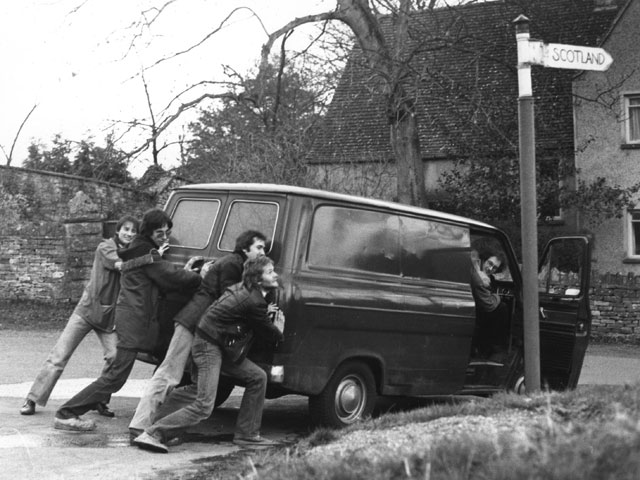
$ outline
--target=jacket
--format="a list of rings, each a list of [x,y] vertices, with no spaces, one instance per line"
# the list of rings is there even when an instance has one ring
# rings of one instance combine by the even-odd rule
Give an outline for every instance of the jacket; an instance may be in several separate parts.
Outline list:
[[[115,268],[115,263],[120,260],[116,251],[121,246],[114,237],[102,241],[96,249],[89,281],[85,287],[80,300],[74,309],[74,313],[78,315],[95,329],[106,332],[112,332],[114,328],[114,317],[113,313],[120,288],[120,272]]]
[[[218,300],[209,307],[198,323],[196,334],[212,343],[223,346],[229,337],[240,333],[245,334],[250,330],[258,337],[262,338],[271,344],[284,340],[283,335],[267,316],[267,302],[259,289],[248,290],[241,282],[226,290]]]
[[[201,317],[212,303],[219,298],[224,290],[233,285],[241,281],[244,262],[247,258],[243,251],[236,251],[217,260],[205,275],[198,290],[190,300],[179,312],[173,321],[182,325],[193,333]]]
[[[138,235],[128,247],[117,252],[124,262],[121,279],[121,287],[116,306],[115,319],[116,330],[118,337],[118,348],[140,351],[153,351],[158,336],[158,306],[162,297],[172,291],[195,289],[199,286],[201,278],[198,273],[179,267],[164,259],[157,251],[157,247],[150,238]]]

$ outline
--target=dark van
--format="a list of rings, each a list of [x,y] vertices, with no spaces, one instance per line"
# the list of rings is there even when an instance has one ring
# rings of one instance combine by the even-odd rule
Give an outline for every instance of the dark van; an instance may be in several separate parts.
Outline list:
[[[473,220],[416,207],[303,188],[263,184],[201,184],[180,187],[173,192],[165,207],[174,222],[168,258],[180,264],[196,254],[214,260],[232,251],[236,237],[247,228],[262,231],[270,240],[268,255],[274,260],[281,283],[278,302],[285,316],[285,341],[274,351],[255,345],[250,357],[265,368],[269,376],[268,398],[292,393],[308,396],[310,413],[314,422],[339,427],[371,414],[377,396],[436,396],[456,394],[488,394],[507,389],[520,390],[523,383],[523,332],[522,279],[513,249],[506,235],[495,227]],[[587,237],[574,236],[551,240],[543,254],[539,274],[541,359],[542,383],[554,389],[575,388],[579,377],[591,327],[589,303],[590,245]],[[499,296],[503,318],[497,324],[480,321],[480,309],[472,290],[472,257],[482,251],[491,253],[503,263],[491,275],[492,288]],[[480,347],[486,329],[493,329],[493,346],[499,348],[499,356],[485,354]],[[233,385],[221,381],[218,403],[227,398]],[[165,335],[170,335],[171,321],[166,324]]]

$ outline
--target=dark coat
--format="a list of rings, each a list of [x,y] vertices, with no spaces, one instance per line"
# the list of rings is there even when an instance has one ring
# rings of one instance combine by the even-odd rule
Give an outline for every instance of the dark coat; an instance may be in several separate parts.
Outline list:
[[[242,251],[236,251],[217,260],[205,275],[197,292],[175,317],[173,321],[181,324],[193,333],[201,317],[212,303],[219,298],[224,290],[241,281],[243,269],[243,264],[247,257]]]
[[[243,284],[239,283],[227,289],[217,301],[210,306],[200,320],[196,332],[206,340],[222,346],[229,335],[233,335],[239,332],[246,332],[251,329],[254,334],[270,343],[275,343],[284,339],[283,335],[267,316],[267,302],[259,289],[248,290]]]
[[[137,236],[127,248],[118,252],[124,263],[115,315],[116,330],[118,337],[118,348],[141,351],[152,351],[155,345],[158,333],[158,306],[161,299],[167,292],[198,288],[201,278],[198,273],[181,268],[162,258],[152,240],[143,236]]]

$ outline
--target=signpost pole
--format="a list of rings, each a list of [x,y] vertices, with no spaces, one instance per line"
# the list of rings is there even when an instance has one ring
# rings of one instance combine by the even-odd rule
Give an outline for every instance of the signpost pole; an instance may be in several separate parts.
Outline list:
[[[519,137],[520,167],[522,252],[523,266],[524,350],[525,384],[527,392],[540,391],[540,361],[539,308],[537,279],[538,259],[536,187],[534,110],[534,100],[532,92],[531,67],[529,60],[529,19],[521,14],[514,22],[516,26],[516,37],[518,49],[519,119]]]

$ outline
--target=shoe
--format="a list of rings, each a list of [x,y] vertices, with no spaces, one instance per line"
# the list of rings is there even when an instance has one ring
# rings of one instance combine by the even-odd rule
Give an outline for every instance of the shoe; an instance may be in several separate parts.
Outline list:
[[[54,420],[54,429],[73,431],[92,431],[96,429],[96,423],[92,420],[83,420],[78,417],[74,417],[66,419],[55,417]]]
[[[129,428],[129,442],[131,446],[136,446],[135,441],[136,438],[141,435],[144,431],[144,430],[132,428]]]
[[[169,439],[165,443],[167,447],[172,447],[181,445],[184,441],[183,437],[181,436],[176,436]]]
[[[35,412],[35,402],[31,400],[27,399],[26,399],[23,405],[20,410],[20,414],[23,415],[33,415]]]
[[[234,437],[233,442],[234,444],[244,446],[274,446],[279,445],[279,443],[265,438],[258,435],[253,437]]]
[[[140,448],[151,451],[161,453],[168,453],[168,449],[166,445],[156,438],[149,434],[144,432],[134,440],[134,444]]]
[[[104,403],[98,403],[96,409],[100,415],[110,418],[116,417],[115,416],[114,412],[110,410],[108,405]]]

